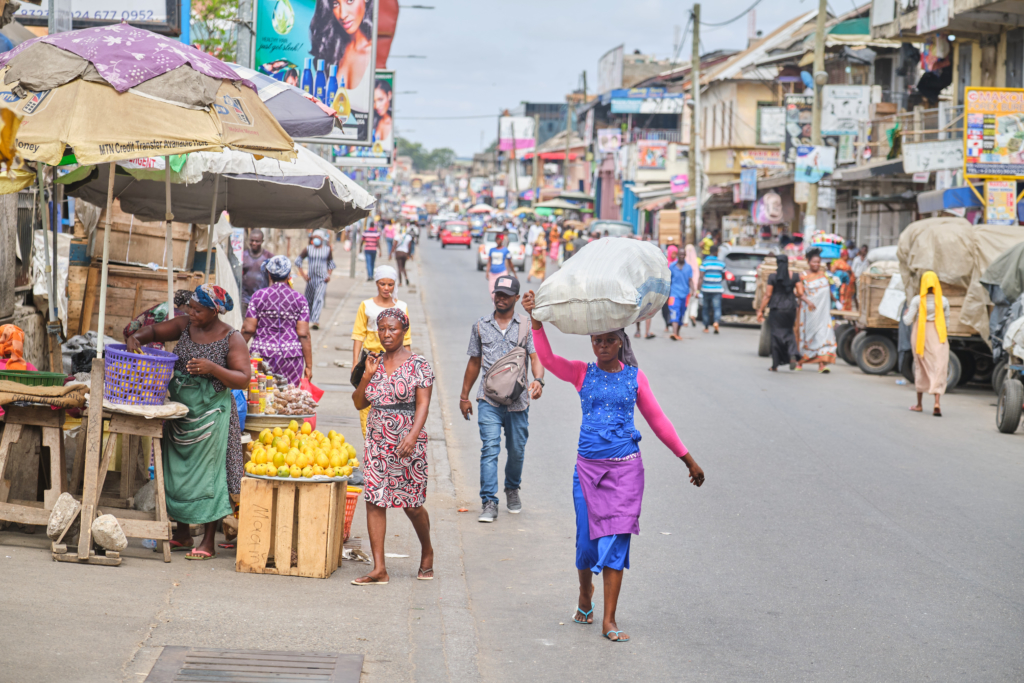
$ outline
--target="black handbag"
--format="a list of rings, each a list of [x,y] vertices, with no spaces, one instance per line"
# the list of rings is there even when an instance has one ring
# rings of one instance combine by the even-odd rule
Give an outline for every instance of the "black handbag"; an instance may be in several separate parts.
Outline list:
[[[359,361],[354,365],[350,377],[350,381],[353,387],[358,387],[364,375],[366,367],[366,360],[369,354],[367,350],[362,349]]]

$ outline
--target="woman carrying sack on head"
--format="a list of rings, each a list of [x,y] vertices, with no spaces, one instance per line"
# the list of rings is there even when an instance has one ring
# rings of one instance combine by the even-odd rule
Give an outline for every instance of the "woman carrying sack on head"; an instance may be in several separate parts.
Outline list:
[[[576,562],[580,591],[573,621],[581,625],[593,624],[594,598],[593,574],[603,574],[604,600],[602,634],[612,642],[629,642],[629,636],[616,625],[616,610],[624,569],[629,568],[630,535],[639,533],[639,518],[644,487],[644,471],[639,448],[640,434],[634,426],[634,409],[638,408],[660,440],[688,467],[691,484],[700,487],[706,477],[681,441],[650,389],[646,376],[638,368],[628,335],[623,329],[590,337],[597,362],[571,361],[555,355],[541,323],[532,317],[536,302],[534,291],[530,291],[523,297],[522,306],[531,316],[536,351],[544,367],[557,377],[572,384],[580,395],[583,412],[573,484],[573,492],[576,514]]]
[[[376,266],[374,274],[378,293],[375,297],[364,300],[358,308],[352,334],[353,346],[352,374],[351,381],[357,387],[365,368],[366,356],[370,353],[382,353],[384,349],[378,336],[377,318],[385,309],[396,308],[408,316],[408,308],[406,303],[399,300],[394,296],[394,292],[398,275],[392,266]],[[366,436],[369,407],[360,410],[360,419],[363,435]],[[411,332],[407,327],[403,343],[404,347],[411,348]]]
[[[933,416],[941,417],[940,396],[945,393],[948,370],[949,350],[946,325],[950,314],[949,300],[943,296],[940,282],[935,271],[926,271],[921,278],[920,293],[911,299],[902,320],[911,329],[911,342],[914,358],[914,372],[917,403],[909,409],[915,412],[923,412],[922,400],[924,393],[934,394]]]

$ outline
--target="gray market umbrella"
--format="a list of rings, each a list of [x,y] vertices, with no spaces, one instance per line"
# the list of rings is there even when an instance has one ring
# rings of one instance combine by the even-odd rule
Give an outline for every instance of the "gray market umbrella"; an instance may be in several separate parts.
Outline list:
[[[226,209],[233,226],[249,228],[339,229],[368,216],[375,199],[333,165],[299,145],[295,162],[283,162],[268,158],[258,159],[248,154],[231,151],[190,153],[179,172],[171,174],[171,196],[176,221],[205,224]],[[118,165],[114,180],[114,196],[119,199],[122,210],[145,220],[163,220],[164,176],[163,159],[154,159],[148,168],[130,162]],[[109,165],[81,168],[68,176],[67,194],[98,205],[105,201],[109,177]]]
[[[226,64],[241,77],[253,83],[257,88],[257,94],[287,133],[294,138],[317,137],[328,135],[336,125],[340,127],[340,122],[335,111],[311,95],[300,89],[254,70],[232,63]]]

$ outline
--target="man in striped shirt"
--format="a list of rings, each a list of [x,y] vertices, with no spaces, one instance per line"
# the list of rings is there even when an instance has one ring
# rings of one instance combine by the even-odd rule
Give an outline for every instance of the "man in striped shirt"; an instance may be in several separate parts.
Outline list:
[[[377,254],[380,237],[380,233],[375,223],[369,221],[367,226],[362,235],[363,250],[366,261],[367,273],[367,281],[373,281],[374,264]]]
[[[719,323],[721,316],[721,303],[724,287],[725,265],[718,257],[719,245],[713,245],[708,256],[705,256],[700,266],[700,288],[703,298],[703,306],[702,315],[704,326],[704,333],[708,333],[713,322],[714,333],[719,335]]]

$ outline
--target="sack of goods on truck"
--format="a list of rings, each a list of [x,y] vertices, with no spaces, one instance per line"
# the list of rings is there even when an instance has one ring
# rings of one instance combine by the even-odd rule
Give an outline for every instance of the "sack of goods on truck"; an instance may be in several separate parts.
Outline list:
[[[549,322],[564,333],[589,335],[613,331],[653,317],[667,301],[670,290],[670,276],[666,258],[660,249],[652,243],[629,239],[608,237],[587,244],[553,275],[544,281],[537,293],[534,317],[541,322]]]

